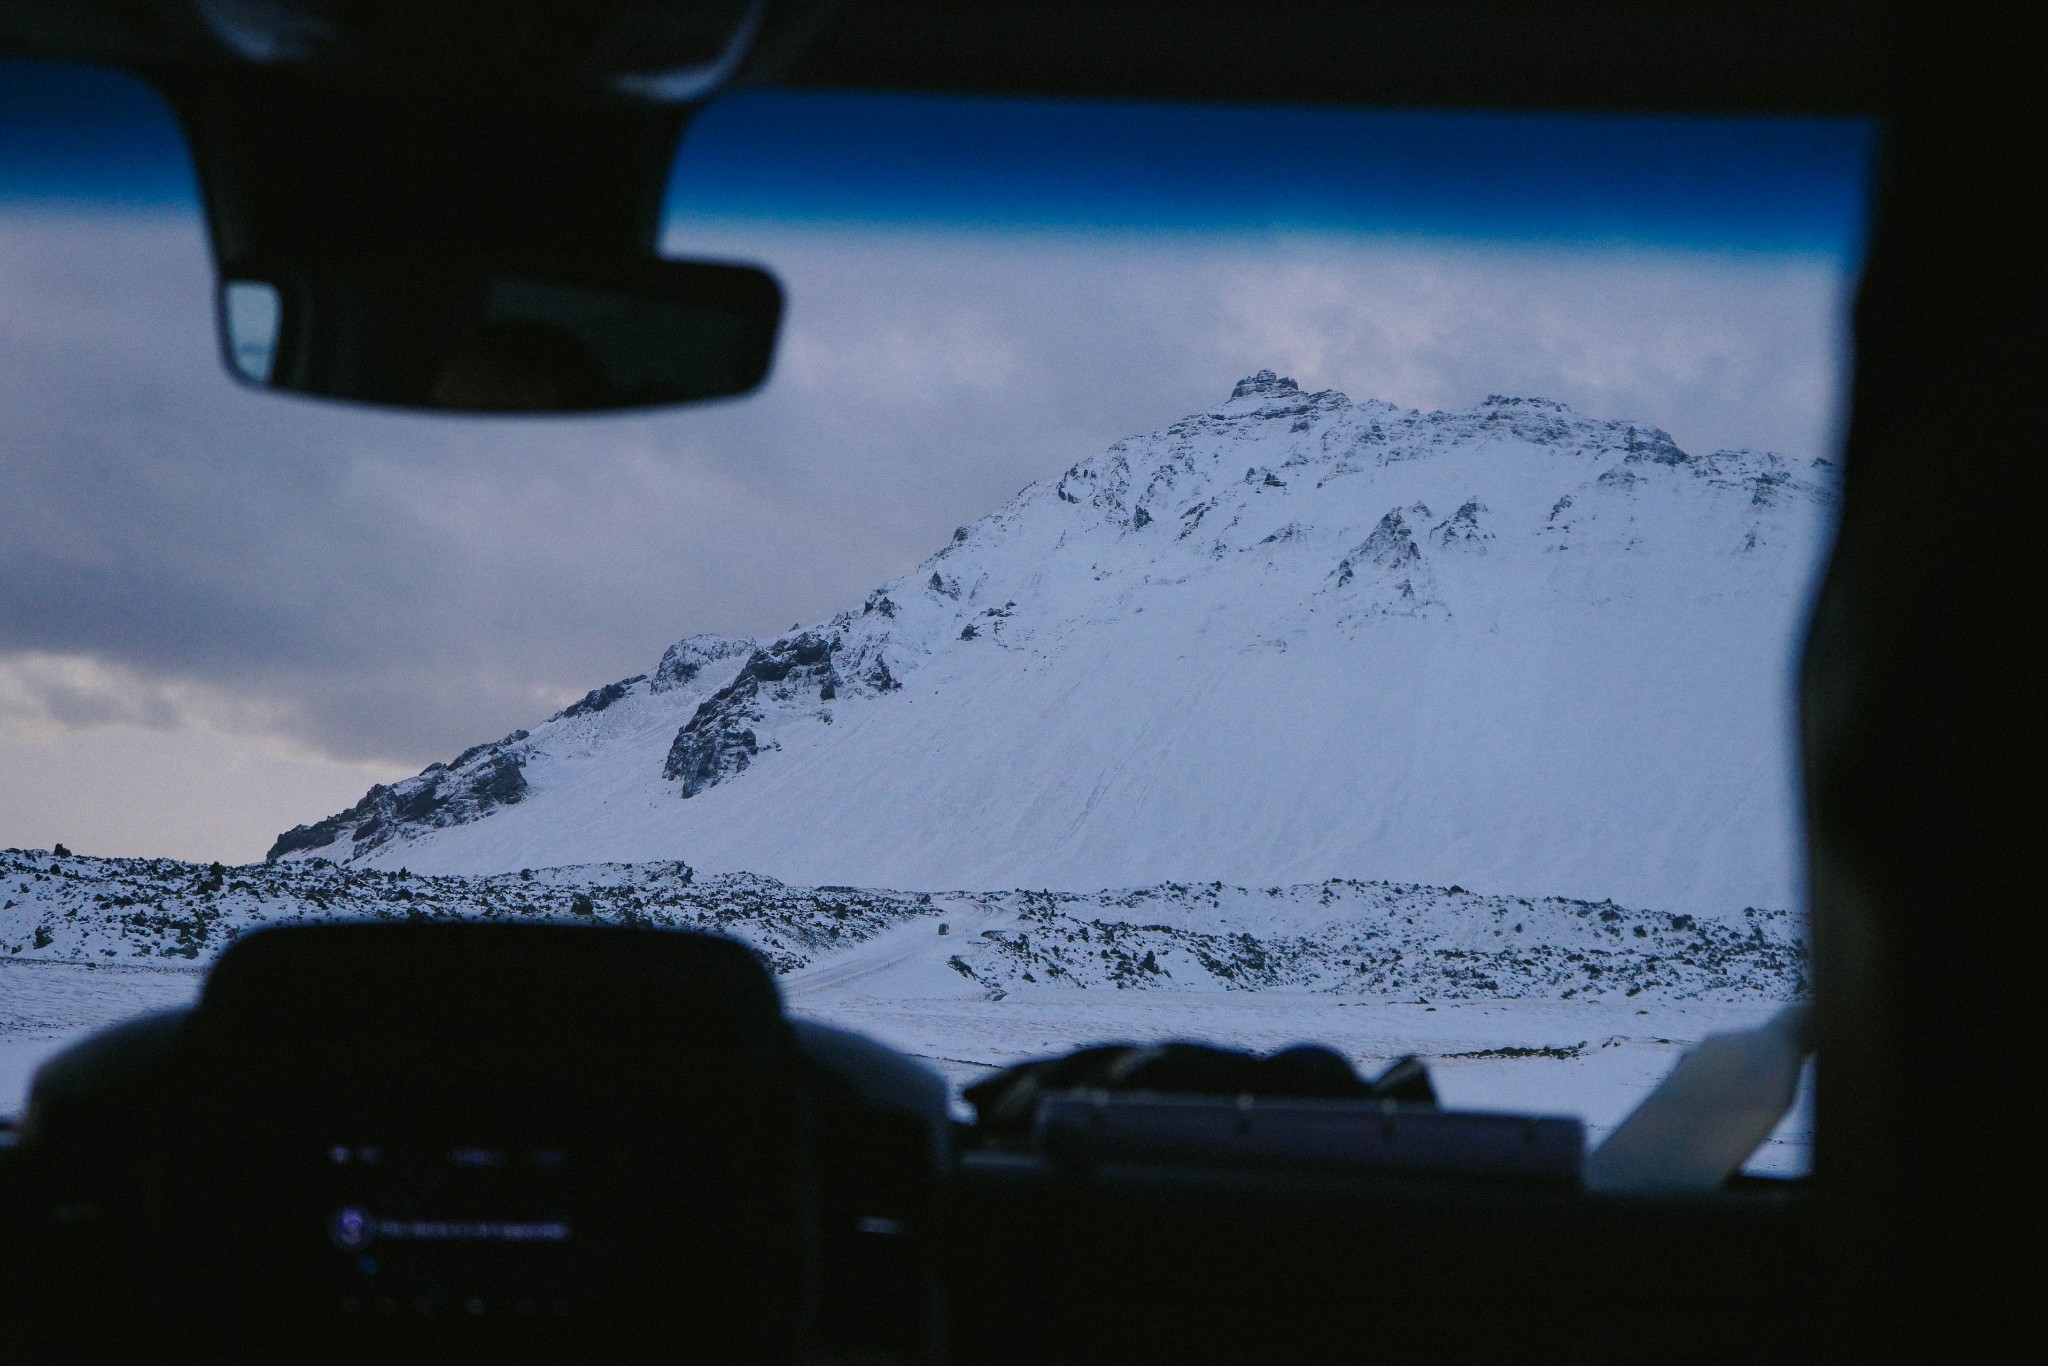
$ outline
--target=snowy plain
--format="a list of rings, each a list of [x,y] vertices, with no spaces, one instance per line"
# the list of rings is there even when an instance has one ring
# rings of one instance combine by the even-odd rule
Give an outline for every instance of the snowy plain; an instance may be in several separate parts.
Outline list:
[[[206,963],[240,933],[266,924],[338,918],[523,920],[669,926],[729,934],[751,944],[776,973],[791,1011],[858,1030],[927,1062],[957,1087],[1008,1063],[1104,1041],[1205,1040],[1264,1052],[1309,1040],[1339,1049],[1367,1074],[1410,1052],[1428,1058],[1446,1102],[1463,1107],[1582,1115],[1596,1141],[1701,1036],[1760,1023],[1805,987],[1803,927],[1790,915],[1719,924],[1603,903],[1527,900],[1408,885],[1338,883],[1264,889],[1174,885],[1081,895],[1032,892],[931,894],[796,886],[744,875],[700,876],[685,865],[599,865],[484,877],[405,875],[308,861],[224,868],[162,860],[106,860],[11,849],[0,863],[0,1115],[20,1110],[35,1066],[70,1041],[123,1018],[196,1000]],[[1811,1121],[1795,1113],[1752,1164],[1752,1170],[1802,1171]]]

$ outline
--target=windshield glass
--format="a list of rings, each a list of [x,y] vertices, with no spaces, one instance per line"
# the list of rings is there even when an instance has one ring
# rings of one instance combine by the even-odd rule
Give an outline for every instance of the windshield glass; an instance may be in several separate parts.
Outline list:
[[[341,914],[539,915],[724,928],[770,958],[795,1009],[869,1032],[967,1082],[1004,1063],[1110,1039],[1333,1044],[1365,1072],[1418,1052],[1448,1104],[1584,1114],[1598,1136],[1704,1034],[1761,1020],[1807,990],[1791,668],[1835,499],[1835,425],[1871,135],[1857,123],[1246,109],[774,93],[725,100],[692,126],[670,185],[665,250],[774,270],[789,302],[774,373],[755,397],[655,414],[537,421],[400,415],[251,393],[222,367],[198,194],[168,115],[141,87],[102,74],[41,68],[0,113],[0,386],[9,418],[0,543],[0,905],[0,1111],[56,1041],[149,1004],[182,999],[233,931],[270,919]],[[1757,1162],[1781,1171],[1804,1161],[1797,1122]]]

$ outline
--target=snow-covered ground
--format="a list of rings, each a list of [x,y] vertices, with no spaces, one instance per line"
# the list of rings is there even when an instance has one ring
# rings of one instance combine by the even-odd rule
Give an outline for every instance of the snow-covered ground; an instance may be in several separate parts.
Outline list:
[[[0,957],[0,1115],[18,1114],[35,1067],[67,1043],[103,1026],[144,1012],[187,1004],[197,997],[204,971],[192,966],[171,967],[130,963],[90,964]]]
[[[1609,1004],[1542,1001],[1448,1002],[1436,1007],[1312,992],[1211,993],[1117,992],[1009,997],[1002,1001],[870,994],[883,983],[857,970],[840,979],[829,959],[803,979],[784,979],[791,1011],[860,1031],[934,1066],[958,1088],[1004,1064],[1099,1042],[1195,1039],[1266,1051],[1309,1040],[1337,1048],[1367,1072],[1408,1053],[1426,1056],[1443,1103],[1459,1108],[1580,1115],[1594,1143],[1657,1083],[1687,1046],[1710,1033],[1760,1024],[1780,1003]],[[19,1112],[35,1067],[63,1046],[107,1023],[196,999],[202,975],[198,969],[96,966],[0,960],[0,1115]],[[1752,1172],[1799,1173],[1811,1161],[1811,1092],[1748,1166]]]
[[[919,894],[848,888],[800,888],[757,877],[699,877],[684,865],[604,865],[481,878],[407,876],[306,861],[225,869],[165,860],[108,860],[0,850],[0,1114],[18,1108],[34,1066],[66,1041],[138,1012],[192,1001],[208,961],[239,932],[264,923],[336,917],[542,919],[700,928],[746,939],[778,973],[792,1011],[856,1028],[931,1063],[958,1085],[1006,1063],[1102,1041],[1192,1038],[1266,1051],[1305,1040],[1330,1044],[1370,1070],[1411,1051],[1429,1057],[1446,1101],[1459,1106],[1581,1114],[1598,1134],[1618,1120],[1698,1037],[1759,1022],[1804,989],[1807,956],[1797,920],[1784,914],[1704,921],[1599,903],[1492,897],[1451,889],[1352,883],[1264,889],[1173,885],[1081,895],[1029,892]],[[1795,1117],[1760,1157],[1758,1169],[1795,1170],[1805,1161],[1805,1122]]]

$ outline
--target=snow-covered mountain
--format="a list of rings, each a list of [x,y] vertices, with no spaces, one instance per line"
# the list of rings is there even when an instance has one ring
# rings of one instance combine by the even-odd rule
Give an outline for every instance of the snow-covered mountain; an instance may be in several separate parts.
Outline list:
[[[1747,449],[1692,456],[1656,427],[1588,418],[1549,400],[1495,397],[1468,411],[1423,413],[1300,388],[1268,371],[1245,380],[1217,408],[1112,446],[965,528],[925,563],[824,624],[757,641],[694,636],[671,648],[653,673],[604,686],[545,722],[368,795],[351,810],[281,835],[271,857],[448,874],[662,859],[801,882],[921,889],[1031,887],[1079,891],[1170,882],[1275,886],[1360,878],[1622,902],[1680,915],[1795,904],[1798,860],[1789,698],[1792,653],[1833,497],[1833,470]]]

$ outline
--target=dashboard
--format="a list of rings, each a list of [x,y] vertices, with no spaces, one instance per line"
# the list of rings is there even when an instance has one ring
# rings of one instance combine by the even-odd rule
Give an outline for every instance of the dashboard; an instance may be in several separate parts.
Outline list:
[[[1461,1360],[1510,1334],[1536,1359],[1635,1359],[1649,1333],[1662,1359],[1700,1344],[1798,1355],[1796,1260],[1805,1219],[1796,1184],[1753,1180],[1687,1199],[1596,1196],[1579,1179],[1582,1144],[1576,1122],[1445,1112],[1422,1100],[1299,1096],[1300,1084],[1212,1096],[1193,1073],[1161,1090],[1052,1085],[1035,1098],[1032,1124],[956,1124],[938,1076],[860,1035],[784,1016],[768,971],[738,942],[696,933],[567,925],[336,922],[257,930],[222,954],[196,1007],[140,1017],[72,1045],[38,1073],[19,1140],[1,1158],[20,1360],[968,1361],[1206,1359],[1237,1352],[1348,1355],[1367,1342]],[[1651,1238],[1685,1252],[1621,1300],[1609,1290]]]

